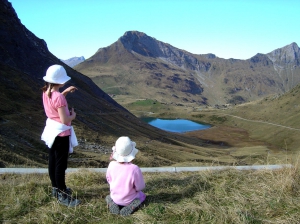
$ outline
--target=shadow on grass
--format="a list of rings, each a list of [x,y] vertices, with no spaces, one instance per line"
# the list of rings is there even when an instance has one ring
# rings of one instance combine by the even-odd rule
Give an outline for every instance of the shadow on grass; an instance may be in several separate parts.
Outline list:
[[[169,178],[165,178],[152,181],[147,183],[145,191],[147,197],[144,203],[146,206],[152,203],[161,203],[163,204],[169,202],[173,203],[177,203],[184,199],[194,197],[194,195],[200,192],[209,190],[211,187],[201,176],[197,175],[193,175],[183,179]]]
[[[100,190],[98,186],[98,188],[91,188],[87,190],[79,190],[78,193],[79,199],[86,201],[90,201],[94,199],[97,199],[105,201],[105,199],[106,195],[110,194],[109,186],[104,186],[106,187],[101,187]]]

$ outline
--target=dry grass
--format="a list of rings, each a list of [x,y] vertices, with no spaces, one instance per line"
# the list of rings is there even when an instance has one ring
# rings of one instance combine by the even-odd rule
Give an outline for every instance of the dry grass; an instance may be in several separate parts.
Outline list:
[[[105,178],[105,174],[84,171],[67,174],[67,184],[74,189],[78,198],[82,200],[82,204],[75,208],[68,208],[58,204],[50,195],[51,189],[47,175],[26,175],[6,174],[0,175],[0,190],[1,194],[0,211],[0,222],[5,223],[281,223],[300,223],[299,209],[300,205],[300,179],[298,158],[293,162],[294,167],[278,170],[242,171],[232,170],[196,172],[166,173],[145,173],[146,189],[147,199],[143,207],[129,217],[123,217],[110,214],[106,206],[104,198],[109,192],[109,188]]]

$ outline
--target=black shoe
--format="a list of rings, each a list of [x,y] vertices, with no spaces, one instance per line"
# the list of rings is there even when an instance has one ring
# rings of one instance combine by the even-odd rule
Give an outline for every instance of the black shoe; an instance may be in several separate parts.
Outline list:
[[[54,187],[52,189],[52,197],[57,198],[58,198],[58,195],[59,189]],[[72,195],[73,192],[72,189],[67,187],[65,191],[65,193],[69,194],[67,195]]]
[[[66,206],[70,207],[74,207],[80,204],[82,202],[79,200],[74,198],[70,195],[65,192],[59,191],[58,194],[58,198],[57,198],[59,203]]]
[[[65,191],[64,192],[69,195],[71,196],[73,192],[71,188],[66,187]]]

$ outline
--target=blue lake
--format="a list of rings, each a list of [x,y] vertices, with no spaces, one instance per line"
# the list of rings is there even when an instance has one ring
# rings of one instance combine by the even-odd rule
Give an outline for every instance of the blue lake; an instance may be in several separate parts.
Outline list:
[[[203,124],[184,119],[165,119],[155,118],[151,118],[147,117],[149,118],[142,118],[143,121],[153,126],[166,131],[172,132],[183,133],[192,131],[201,130],[207,129],[211,127],[211,125]]]

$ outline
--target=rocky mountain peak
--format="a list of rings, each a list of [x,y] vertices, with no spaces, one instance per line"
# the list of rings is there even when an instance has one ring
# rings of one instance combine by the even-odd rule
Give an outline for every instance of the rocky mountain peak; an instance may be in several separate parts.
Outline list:
[[[181,50],[166,43],[157,40],[149,36],[144,33],[136,31],[127,31],[119,40],[128,51],[137,53],[144,56],[159,58],[174,65],[178,66],[184,69],[188,68],[194,70],[202,70],[203,68],[206,70],[208,69],[209,65],[204,64],[199,66],[199,61],[191,54],[185,51]]]
[[[126,31],[123,36],[124,37],[131,39],[136,39],[144,37],[148,37],[148,38],[150,37],[145,34],[145,33],[137,31]]]
[[[159,45],[160,45],[158,41],[155,39],[149,36],[144,33],[136,31],[128,31],[119,39],[125,48],[130,51],[133,51],[144,56],[157,57],[161,55],[162,53]]]
[[[294,63],[299,64],[300,49],[299,49],[298,45],[294,42],[290,44],[281,48],[279,48],[267,54],[268,58],[274,62],[272,63]]]

